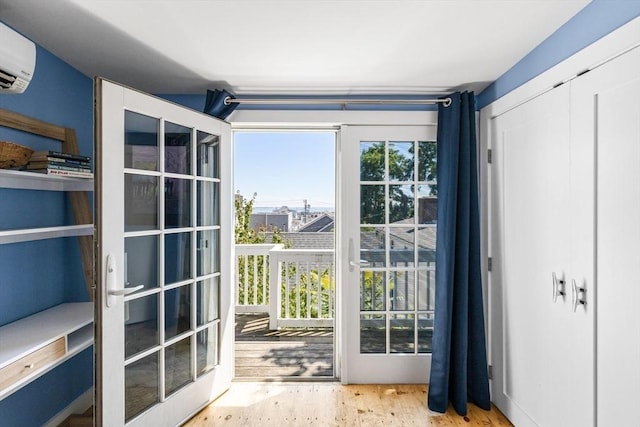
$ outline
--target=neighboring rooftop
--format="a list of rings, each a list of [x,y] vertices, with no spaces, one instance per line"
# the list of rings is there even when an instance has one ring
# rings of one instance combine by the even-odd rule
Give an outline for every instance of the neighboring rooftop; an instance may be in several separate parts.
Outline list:
[[[334,232],[334,227],[335,221],[333,217],[327,213],[323,213],[323,214],[303,225],[298,229],[298,232]]]
[[[335,237],[334,233],[302,232],[282,232],[277,234],[279,234],[289,246],[292,249],[334,249],[335,245]],[[264,243],[272,243],[273,233],[265,233],[266,238]]]

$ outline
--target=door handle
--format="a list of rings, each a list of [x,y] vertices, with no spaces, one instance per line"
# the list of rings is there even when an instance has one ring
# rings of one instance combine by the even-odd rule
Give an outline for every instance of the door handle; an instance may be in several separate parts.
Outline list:
[[[360,259],[357,261],[355,260],[354,251],[353,239],[351,238],[350,237],[348,247],[349,267],[349,271],[353,271],[355,267],[361,267],[369,265],[369,261]]]
[[[128,295],[139,290],[144,288],[144,285],[138,285],[138,286],[116,290],[110,290],[109,289],[108,294],[112,296],[121,296]]]
[[[576,280],[572,278],[572,308],[573,312],[576,312],[577,306],[580,304],[586,308],[586,287],[580,287],[576,284]]]
[[[116,296],[122,296],[130,294],[144,288],[144,286],[140,285],[133,287],[118,289],[118,281],[115,255],[114,256],[110,254],[107,257],[105,294],[106,306],[110,307],[116,304],[117,300]]]
[[[361,260],[357,261],[349,261],[350,266],[355,267],[361,267],[369,265],[369,261],[364,260]]]
[[[555,272],[552,272],[552,280],[553,300],[554,304],[557,300],[558,296],[562,296],[564,300],[565,292],[565,280],[562,278],[558,279],[558,278]]]

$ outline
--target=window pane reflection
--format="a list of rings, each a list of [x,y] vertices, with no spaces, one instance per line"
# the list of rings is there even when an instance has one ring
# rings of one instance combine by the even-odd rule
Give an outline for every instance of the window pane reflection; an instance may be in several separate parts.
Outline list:
[[[390,353],[415,353],[415,316],[412,314],[396,314],[390,316]]]
[[[125,287],[133,287],[139,285],[144,285],[143,291],[157,287],[159,283],[158,279],[159,267],[159,236],[144,236],[142,237],[129,237],[125,238],[125,256],[124,265]]]
[[[136,416],[159,401],[160,396],[159,389],[159,353],[155,352],[125,367],[125,394],[124,398],[125,406],[125,421],[128,421]]]
[[[219,225],[220,217],[219,190],[220,184],[216,182],[198,181],[197,184],[197,226],[208,226]]]
[[[414,193],[411,185],[389,185],[389,223],[394,223],[405,220],[412,219],[414,216]]]
[[[172,178],[165,178],[165,228],[174,228],[187,227],[191,226],[191,180]]]
[[[165,235],[165,284],[169,284],[174,283],[192,278],[191,269],[191,233],[175,233]]]
[[[385,142],[360,142],[360,181],[381,181],[385,180]]]
[[[361,311],[382,311],[386,309],[387,293],[386,288],[387,284],[386,280],[386,276],[384,272],[372,271],[361,271],[360,290],[360,306]]]
[[[385,227],[361,227],[360,238],[360,260],[367,262],[366,267],[382,267],[386,266],[386,254],[385,250],[386,246]]]
[[[212,135],[198,130],[197,135],[197,175],[202,177],[219,178],[219,144],[220,138],[216,135]]]
[[[435,182],[437,175],[437,146],[436,142],[424,142],[422,141],[418,143],[418,181],[431,182]],[[437,195],[437,186],[433,184],[433,193],[430,195]]]
[[[220,230],[214,230],[198,231],[198,243],[197,274],[200,276],[216,273],[220,271]]]
[[[433,270],[419,270],[417,274],[418,278],[418,310],[425,311],[429,311],[434,310],[435,306],[435,266]]]
[[[125,220],[124,222],[125,232],[133,231],[152,230],[158,229],[159,219],[159,199],[158,195],[159,181],[158,177],[145,176],[139,175],[125,174],[124,179],[124,197],[125,195],[124,206]]]
[[[385,224],[385,189],[384,185],[360,185],[360,201],[361,207],[360,224]]]
[[[390,255],[390,263],[391,267],[410,267],[414,265],[415,233],[415,228],[401,227],[394,227],[389,230],[390,236],[390,247],[389,251]]]
[[[418,353],[431,353],[432,351],[433,324],[434,314],[419,314],[418,317]]]
[[[413,179],[414,173],[414,146],[413,142],[390,142],[388,155],[389,157],[389,181],[408,181]]]
[[[406,311],[415,309],[415,280],[413,271],[391,271],[389,273],[390,287],[392,291],[390,299],[391,310],[398,311]]]
[[[190,336],[166,347],[165,352],[165,396],[168,396],[188,383],[192,381],[191,350],[191,345],[192,337]]]
[[[435,266],[436,237],[437,229],[435,226],[427,226],[425,227],[419,227],[417,233],[418,261],[420,267]]]
[[[197,327],[218,319],[219,317],[219,276],[201,281],[197,282],[197,309],[196,307]]]
[[[144,170],[158,171],[159,157],[158,141],[159,127],[159,120],[154,118],[130,111],[125,111],[125,149],[124,168],[130,168]]]
[[[386,353],[386,316],[384,315],[360,314],[360,353]]]
[[[198,377],[214,369],[218,364],[218,324],[209,327],[197,333],[197,375]]]
[[[181,174],[191,174],[191,141],[192,133],[190,128],[169,122],[165,122],[165,172]]]
[[[165,341],[191,329],[191,285],[186,285],[180,287],[168,290],[164,292],[165,330]]]
[[[152,347],[159,344],[158,315],[158,294],[154,294],[124,302],[125,319],[125,357],[128,358]]]

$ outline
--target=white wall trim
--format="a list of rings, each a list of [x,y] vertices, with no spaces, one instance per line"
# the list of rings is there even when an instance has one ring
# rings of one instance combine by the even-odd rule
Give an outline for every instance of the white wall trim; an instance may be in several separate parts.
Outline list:
[[[61,411],[48,421],[43,427],[57,427],[70,416],[74,414],[81,414],[85,412],[93,405],[94,399],[94,389],[92,387],[82,394]]]
[[[345,125],[437,125],[437,111],[370,111],[302,110],[235,110],[228,120],[234,128],[288,128],[295,127],[311,129],[321,127],[334,128]]]
[[[640,16],[622,26],[541,74],[483,108],[481,111],[484,121],[504,113],[527,101],[552,89],[560,83],[567,82],[586,70],[590,70],[631,49],[640,46]]]

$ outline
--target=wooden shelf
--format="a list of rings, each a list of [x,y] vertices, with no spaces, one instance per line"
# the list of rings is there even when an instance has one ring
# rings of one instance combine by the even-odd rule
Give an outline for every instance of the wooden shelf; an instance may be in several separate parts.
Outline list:
[[[62,226],[52,227],[46,227],[26,229],[6,230],[0,232],[0,244],[7,244],[30,241],[66,237],[89,236],[93,236],[94,228],[93,224],[85,224],[83,225]]]
[[[4,326],[0,327],[0,384],[5,385],[0,391],[0,400],[92,345],[93,341],[93,303],[67,303],[56,306]],[[59,351],[50,354],[48,358],[41,357],[42,363],[35,356],[53,346],[59,347]],[[20,369],[25,372],[17,372],[16,368]]]
[[[89,178],[74,178],[62,176],[49,175],[38,173],[23,171],[0,169],[0,187],[6,188],[35,190],[56,191],[93,191],[94,180]]]

